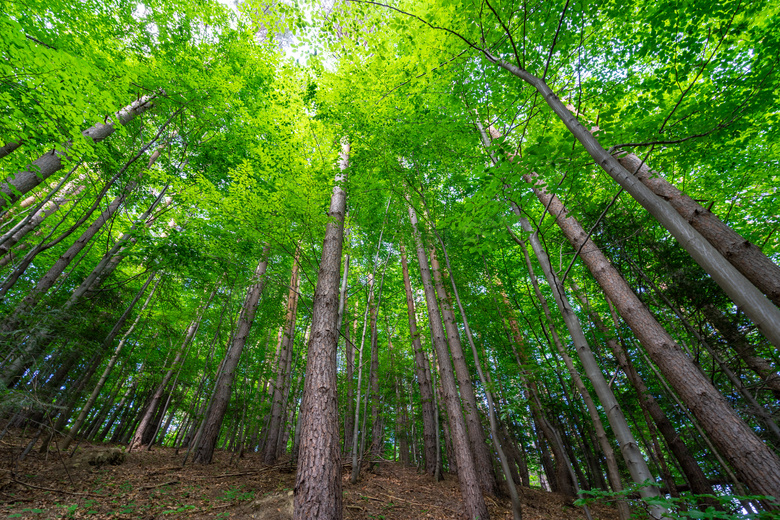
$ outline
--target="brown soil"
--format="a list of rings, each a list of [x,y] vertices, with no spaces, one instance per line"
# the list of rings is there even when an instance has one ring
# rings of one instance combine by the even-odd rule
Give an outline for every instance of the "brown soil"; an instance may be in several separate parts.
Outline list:
[[[228,453],[217,451],[214,464],[206,466],[188,464],[182,469],[183,454],[176,455],[173,449],[163,448],[130,453],[120,465],[93,466],[87,462],[97,452],[106,452],[110,447],[81,445],[73,458],[62,457],[54,450],[43,456],[34,450],[21,462],[15,462],[29,439],[10,433],[0,443],[0,516],[7,518],[40,519],[68,518],[111,519],[237,519],[286,520],[291,518],[295,467],[288,461],[273,467],[263,467],[258,454],[250,453],[237,460]],[[344,519],[351,520],[461,519],[465,517],[456,478],[448,475],[443,482],[435,483],[429,478],[397,463],[381,463],[374,474],[364,473],[358,485],[350,485],[348,469],[344,472]],[[585,514],[562,495],[522,487],[524,520],[577,520],[585,518]],[[508,498],[487,498],[492,519],[512,519]],[[617,512],[611,507],[595,505],[590,508],[595,520],[618,520]]]

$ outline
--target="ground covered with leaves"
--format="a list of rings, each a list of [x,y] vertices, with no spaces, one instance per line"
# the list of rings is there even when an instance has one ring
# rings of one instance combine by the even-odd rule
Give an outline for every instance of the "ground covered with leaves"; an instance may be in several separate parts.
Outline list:
[[[100,445],[80,445],[73,456],[58,453],[54,447],[45,455],[33,450],[20,463],[18,459],[30,439],[12,432],[0,441],[0,516],[7,518],[40,519],[66,518],[157,519],[181,518],[194,519],[214,519],[218,518],[280,520],[291,518],[295,468],[289,460],[272,467],[263,466],[257,453],[247,453],[241,458],[217,450],[214,463],[206,466],[189,464],[181,466],[184,454],[168,447],[124,454],[122,448]],[[344,473],[344,519],[462,519],[465,515],[456,478],[448,475],[443,482],[435,483],[412,467],[404,467],[397,463],[384,462],[378,465],[373,473],[364,472],[358,484],[350,485],[348,466]],[[584,512],[563,496],[535,489],[522,488],[525,520],[576,520],[585,518]],[[510,503],[506,497],[488,498],[489,510],[493,519],[511,519]],[[594,517],[601,520],[617,520],[617,513],[611,507],[596,505],[590,507]]]

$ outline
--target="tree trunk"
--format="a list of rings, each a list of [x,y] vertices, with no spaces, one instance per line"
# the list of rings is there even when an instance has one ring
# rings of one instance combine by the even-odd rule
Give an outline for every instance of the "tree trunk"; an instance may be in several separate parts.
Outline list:
[[[752,493],[780,497],[780,460],[740,418],[710,382],[701,373],[666,331],[654,318],[639,300],[622,277],[601,252],[574,218],[568,216],[567,211],[556,197],[548,194],[537,186],[534,191],[541,202],[545,205],[575,249],[581,251],[580,256],[600,285],[671,385],[691,410],[717,447],[723,452],[743,482],[749,486]]]
[[[197,331],[202,317],[211,302],[219,287],[219,284],[215,284],[211,294],[207,302],[201,309],[197,316],[189,325],[181,346],[178,350],[172,363],[152,397],[149,405],[141,418],[134,435],[128,447],[128,452],[139,448],[143,445],[149,442],[142,442],[148,434],[149,430],[153,430],[155,426],[152,421],[152,417],[159,403],[162,398],[169,381],[173,376],[175,368],[186,354],[188,350],[190,343]]]
[[[429,322],[435,349],[438,357],[442,391],[448,415],[456,461],[458,468],[458,478],[467,514],[470,519],[486,520],[490,516],[480,489],[479,481],[465,423],[462,412],[454,375],[437,301],[435,290],[424,246],[417,227],[417,216],[413,208],[409,205],[409,215],[417,248],[418,261],[428,309]]]
[[[686,194],[675,187],[656,172],[652,172],[635,154],[629,154],[618,158],[618,162],[628,171],[634,173],[636,177],[655,194],[666,201],[727,260],[754,285],[768,297],[775,305],[780,306],[780,267],[765,255],[758,247],[742,237],[708,210],[704,208]]]
[[[283,415],[285,404],[285,397],[288,393],[291,384],[287,368],[291,363],[297,311],[299,282],[299,258],[300,250],[297,248],[292,269],[287,302],[287,309],[285,327],[282,335],[279,360],[276,381],[274,387],[270,422],[268,428],[268,434],[264,447],[263,460],[266,465],[274,465],[277,458],[277,448],[281,434]]]
[[[543,80],[534,76],[518,66],[508,63],[485,51],[488,59],[534,87],[575,138],[581,143],[597,164],[668,230],[677,241],[729,296],[757,326],[773,345],[780,348],[780,309],[771,302],[731,264],[697,231],[664,200],[656,195],[639,181],[602,147],[596,138],[572,114]]]
[[[401,257],[410,333],[415,357],[415,371],[420,393],[421,407],[423,422],[423,445],[425,460],[425,472],[433,476],[436,470],[436,441],[437,433],[435,427],[435,413],[431,383],[431,375],[426,364],[417,326],[413,294],[409,275],[407,258],[404,246],[401,242]]]
[[[343,328],[344,332],[346,353],[346,383],[347,389],[345,407],[344,434],[344,450],[343,452],[345,457],[350,453],[352,446],[352,435],[354,427],[354,379],[355,349],[350,336],[350,332],[352,320],[350,319]],[[345,296],[345,309],[347,308],[346,295]]]
[[[67,155],[72,146],[72,142],[68,141],[62,150],[53,150],[43,155],[28,166],[27,170],[18,172],[4,183],[0,187],[0,211],[8,209],[20,198],[54,173],[60,170],[65,163],[73,160]],[[119,111],[116,115],[116,122],[124,125],[153,106],[150,96],[144,96]],[[115,121],[107,124],[98,123],[81,133],[94,142],[98,142],[113,134],[115,130]]]
[[[329,210],[330,220],[326,228],[318,277],[313,303],[311,337],[308,347],[306,375],[300,413],[302,417],[301,440],[294,496],[294,519],[299,520],[340,520],[342,516],[342,493],[338,414],[336,361],[340,263],[343,244],[343,229],[346,206],[346,194],[341,185],[345,182],[349,158],[349,142],[344,138],[341,156],[340,171],[337,175]]]
[[[435,248],[431,248],[431,266],[443,322],[448,340],[453,364],[456,374],[471,447],[480,484],[483,492],[492,495],[496,495],[497,487],[493,467],[483,431],[469,369],[464,356],[458,328],[455,318],[451,301],[444,285],[440,266],[435,252]]]
[[[379,375],[378,338],[378,303],[376,300],[371,306],[370,312],[371,344],[371,359],[369,379],[369,397],[371,404],[371,416],[372,442],[370,448],[370,463],[382,455],[383,449],[383,432],[380,408]]]
[[[704,473],[664,412],[647,387],[625,351],[618,342],[613,332],[609,330],[601,318],[593,309],[582,291],[571,280],[569,281],[584,307],[593,322],[606,339],[607,345],[613,353],[616,361],[637,393],[640,405],[647,410],[680,466],[686,480],[690,483],[692,492],[697,495],[710,494],[715,494]]]
[[[259,302],[266,280],[265,274],[267,269],[270,248],[267,244],[263,250],[261,259],[255,271],[254,276],[256,283],[249,287],[239,319],[237,329],[233,337],[232,344],[226,353],[221,374],[215,385],[214,394],[208,417],[204,418],[205,423],[204,428],[194,455],[193,462],[203,464],[209,464],[212,459],[214,450],[225,413],[230,400],[235,373],[237,367],[253,322]]]

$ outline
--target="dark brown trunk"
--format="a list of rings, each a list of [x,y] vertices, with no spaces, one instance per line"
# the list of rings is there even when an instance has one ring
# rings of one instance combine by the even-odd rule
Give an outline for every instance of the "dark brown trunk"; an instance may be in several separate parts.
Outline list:
[[[267,244],[262,253],[262,258],[257,267],[254,274],[255,283],[249,287],[233,338],[232,344],[226,353],[222,371],[218,380],[215,385],[214,395],[209,410],[209,415],[204,419],[205,423],[200,439],[193,458],[193,462],[203,464],[209,464],[212,459],[214,450],[225,413],[230,400],[236,370],[254,319],[261,295],[266,281],[265,275],[267,268],[270,248]]]
[[[343,245],[344,223],[346,208],[346,194],[341,185],[346,179],[349,156],[349,143],[344,139],[341,157],[341,171],[337,174],[329,211],[330,220],[326,228],[313,304],[311,336],[308,347],[306,375],[300,412],[301,416],[301,440],[294,493],[294,520],[340,520],[342,516],[342,488],[337,389],[337,331],[340,265]]]
[[[282,334],[280,352],[276,380],[273,390],[271,417],[263,453],[263,460],[266,465],[274,465],[277,458],[277,450],[283,427],[283,416],[286,403],[285,396],[289,394],[289,387],[291,383],[287,367],[291,365],[294,335],[297,314],[299,279],[299,250],[296,250],[291,276],[287,302],[287,309],[285,327]]]
[[[417,248],[418,261],[425,294],[432,337],[438,360],[442,393],[447,411],[454,453],[458,468],[458,479],[467,514],[470,519],[487,520],[489,515],[481,490],[467,431],[461,408],[452,365],[430,270],[428,264],[426,252],[417,228],[417,216],[410,204],[408,209]]]
[[[486,443],[469,369],[464,356],[458,328],[449,295],[444,286],[441,268],[435,253],[435,249],[431,248],[431,269],[434,278],[441,314],[449,344],[452,361],[456,374],[471,447],[481,488],[484,493],[495,495],[497,491],[497,487],[490,454]]]

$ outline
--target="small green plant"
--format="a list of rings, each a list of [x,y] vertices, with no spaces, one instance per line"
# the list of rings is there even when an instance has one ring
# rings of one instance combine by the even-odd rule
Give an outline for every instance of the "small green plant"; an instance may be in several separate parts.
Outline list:
[[[44,509],[34,508],[27,508],[20,510],[20,512],[9,515],[9,518],[19,518],[27,516],[31,513],[34,514],[39,514],[44,512]]]
[[[243,491],[241,487],[236,487],[228,490],[224,492],[222,496],[219,497],[219,500],[230,501],[238,501],[249,500],[254,497],[254,491]]]
[[[167,510],[162,512],[162,514],[171,514],[184,512],[190,510],[195,509],[197,508],[193,505],[185,505],[181,506],[176,509]]]
[[[641,509],[644,513],[634,513],[631,518],[650,518],[649,511],[650,507],[661,507],[667,510],[665,517],[674,520],[780,520],[780,511],[760,511],[756,513],[746,509],[745,504],[750,503],[758,503],[769,504],[776,507],[780,506],[774,497],[753,495],[743,496],[727,494],[719,495],[687,495],[676,498],[665,496],[637,499],[628,497],[635,496],[641,487],[657,485],[651,481],[640,484],[636,484],[620,492],[609,492],[598,490],[580,490],[581,495],[588,495],[573,502],[577,506],[582,506],[601,501],[613,502],[618,499],[627,500],[636,506],[635,510]],[[702,503],[717,503],[717,509],[713,504],[702,508]]]

